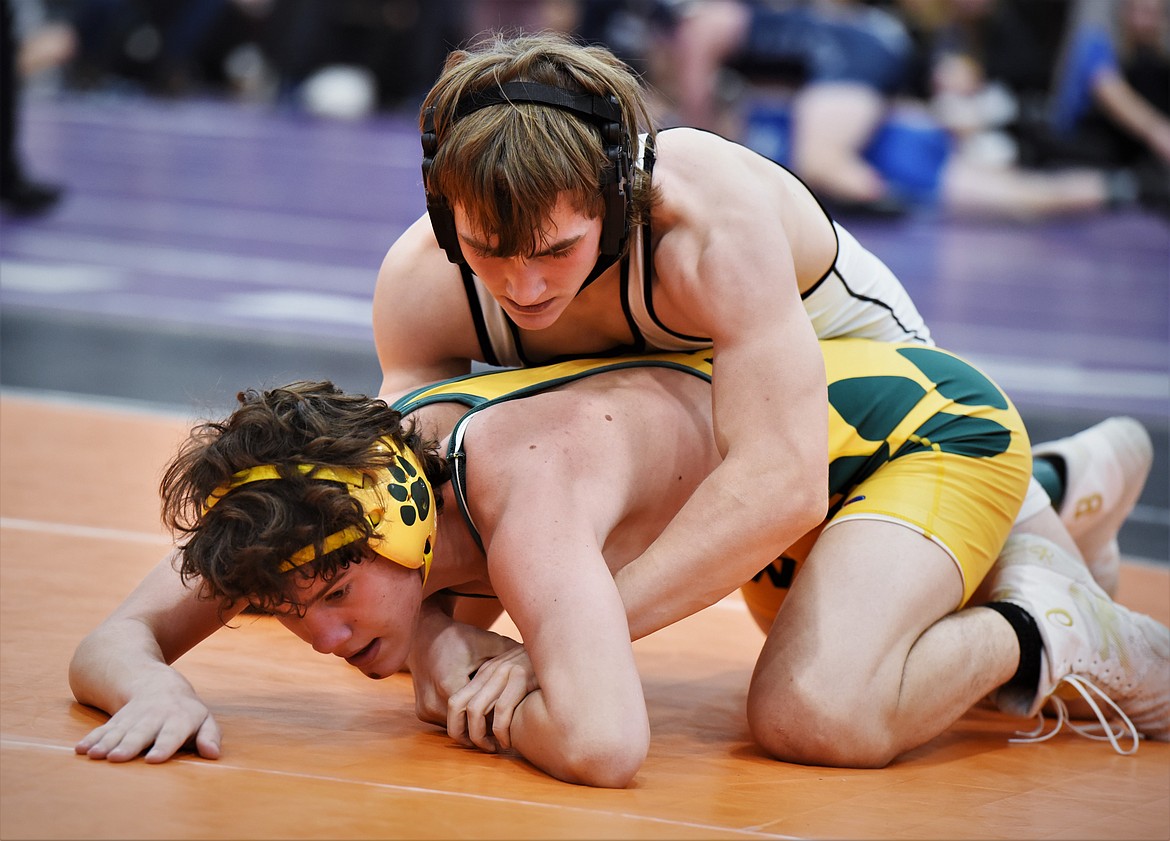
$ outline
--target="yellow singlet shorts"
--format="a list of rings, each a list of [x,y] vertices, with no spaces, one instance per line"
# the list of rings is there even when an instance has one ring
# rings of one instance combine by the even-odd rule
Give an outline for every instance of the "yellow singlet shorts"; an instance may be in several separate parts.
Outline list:
[[[881,520],[910,528],[938,545],[953,559],[964,586],[961,605],[966,603],[993,565],[1023,503],[1031,477],[1031,447],[1021,418],[1004,393],[985,375],[966,362],[939,348],[846,339],[823,341],[830,400],[830,512],[824,523],[799,541],[741,589],[753,617],[767,631],[820,531],[853,519]]]

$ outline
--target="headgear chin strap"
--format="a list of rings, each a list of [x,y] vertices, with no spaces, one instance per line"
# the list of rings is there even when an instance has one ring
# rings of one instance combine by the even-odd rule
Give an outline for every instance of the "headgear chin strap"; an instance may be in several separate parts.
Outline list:
[[[622,251],[629,231],[629,213],[632,196],[633,172],[631,140],[624,123],[617,98],[577,92],[536,82],[510,81],[497,86],[470,93],[459,100],[447,124],[448,129],[461,119],[483,108],[499,104],[531,103],[560,108],[599,128],[608,164],[602,174],[600,186],[605,202],[599,259],[586,284],[615,262]],[[422,172],[428,212],[436,238],[451,263],[466,263],[455,227],[453,210],[445,198],[427,188],[429,172],[439,146],[435,125],[435,109],[432,105],[424,111],[421,140],[423,151]]]
[[[375,453],[394,452],[394,457],[389,466],[371,471],[307,464],[294,465],[296,470],[310,478],[343,483],[352,498],[358,500],[373,531],[368,541],[369,547],[379,555],[409,569],[422,569],[424,584],[431,566],[436,529],[436,516],[433,491],[417,458],[409,448],[397,446],[391,439],[381,438],[375,446]],[[362,538],[363,530],[352,526],[327,536],[322,542],[320,555],[313,544],[301,548],[280,565],[280,572],[288,572]],[[250,482],[282,479],[277,465],[268,464],[255,466],[235,473],[230,482],[218,488],[209,495],[204,505],[204,514],[233,490]]]

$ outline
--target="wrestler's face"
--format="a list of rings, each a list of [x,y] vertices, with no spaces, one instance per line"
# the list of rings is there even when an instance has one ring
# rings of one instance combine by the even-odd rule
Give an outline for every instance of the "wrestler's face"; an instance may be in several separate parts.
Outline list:
[[[296,596],[304,608],[298,612],[277,612],[280,622],[317,651],[342,658],[369,677],[377,680],[397,672],[404,664],[413,639],[423,592],[420,572],[400,565],[369,552],[363,561],[345,568],[332,581],[312,580]]]
[[[543,329],[555,323],[574,298],[596,263],[600,250],[601,219],[587,217],[563,193],[541,232],[535,234],[535,252],[530,256],[491,256],[497,240],[493,234],[474,229],[460,204],[453,207],[456,227],[465,259],[493,297],[520,328],[531,330]]]

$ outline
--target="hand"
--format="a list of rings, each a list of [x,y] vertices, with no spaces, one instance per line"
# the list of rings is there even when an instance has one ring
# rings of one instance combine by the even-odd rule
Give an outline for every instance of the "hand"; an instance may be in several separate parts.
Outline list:
[[[527,652],[523,646],[518,646],[482,665],[465,687],[451,695],[447,712],[447,728],[449,736],[463,744],[476,746],[487,752],[493,753],[510,749],[512,745],[510,729],[516,708],[530,693],[538,688],[535,671]]]
[[[448,717],[448,700],[452,694],[466,686],[473,675],[489,660],[521,644],[510,638],[466,624],[456,622],[436,611],[432,615],[435,623],[421,622],[408,662],[413,680],[417,716],[421,721],[446,727]]]
[[[76,753],[113,762],[130,761],[146,751],[144,759],[149,763],[165,762],[185,746],[192,743],[199,756],[209,759],[218,759],[221,748],[221,734],[217,724],[207,707],[192,693],[156,695],[133,698],[104,724],[88,733],[75,747]]]

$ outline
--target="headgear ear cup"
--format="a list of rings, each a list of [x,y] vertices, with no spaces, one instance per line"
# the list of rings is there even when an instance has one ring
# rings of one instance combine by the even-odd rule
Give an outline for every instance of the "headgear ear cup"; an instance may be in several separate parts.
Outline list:
[[[629,230],[629,211],[632,198],[632,147],[617,98],[576,92],[554,86],[531,82],[511,81],[494,88],[470,93],[459,100],[451,116],[450,125],[482,108],[505,103],[532,103],[561,108],[598,127],[608,163],[601,175],[600,185],[605,201],[605,209],[600,246],[601,258],[614,258],[621,252]],[[428,212],[437,241],[452,263],[465,263],[455,227],[453,212],[445,198],[426,189],[430,169],[438,147],[434,110],[432,105],[424,111],[421,140],[423,152],[422,171]]]
[[[459,264],[466,262],[463,256],[457,234],[452,210],[446,199],[426,188],[428,182],[429,172],[438,148],[437,137],[434,126],[434,106],[426,108],[424,115],[424,129],[421,135],[423,153],[422,170],[427,209],[438,244],[445,251],[450,262]]]
[[[613,117],[601,125],[601,134],[609,165],[603,173],[601,185],[605,196],[606,209],[601,238],[601,255],[615,256],[620,254],[629,230],[629,209],[632,198],[632,153],[630,139],[621,115],[620,105],[616,97],[611,96],[606,99],[612,107]]]

